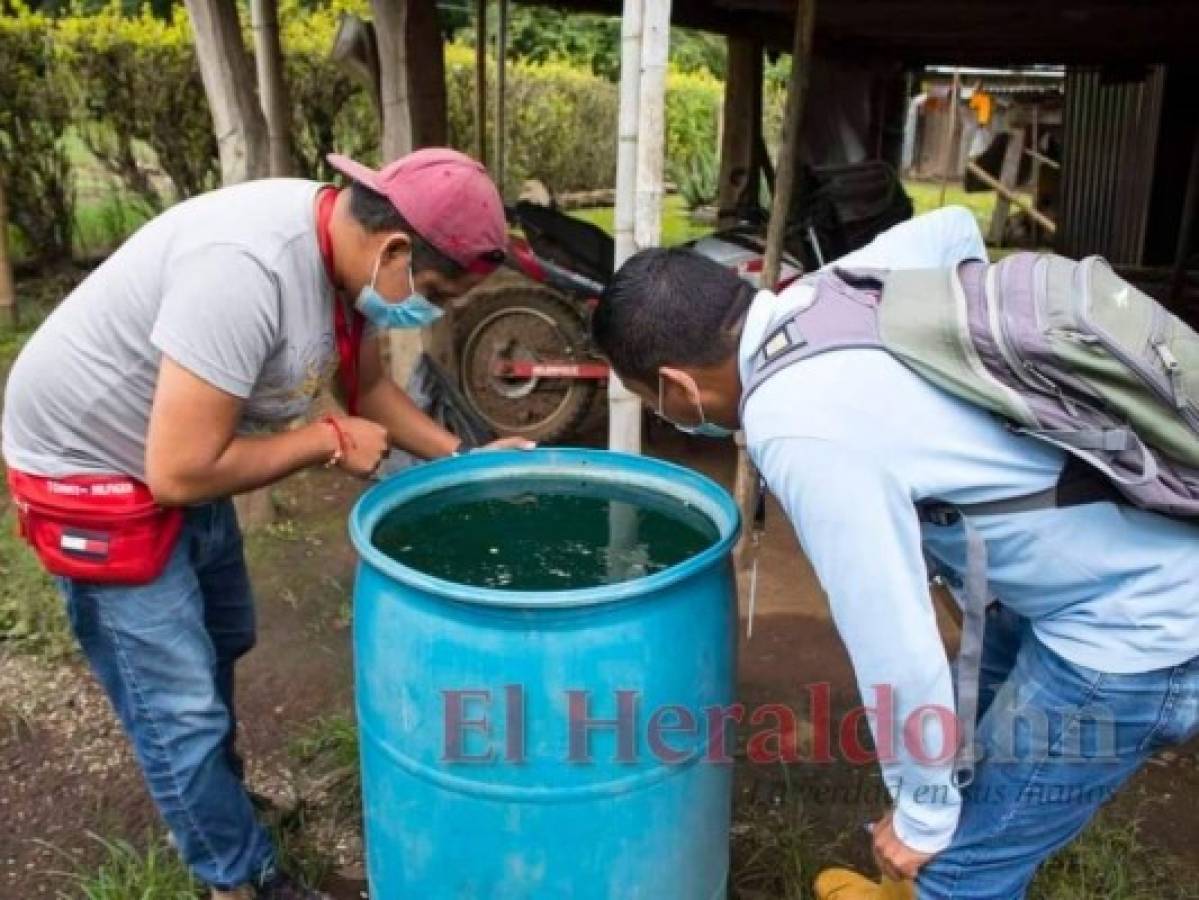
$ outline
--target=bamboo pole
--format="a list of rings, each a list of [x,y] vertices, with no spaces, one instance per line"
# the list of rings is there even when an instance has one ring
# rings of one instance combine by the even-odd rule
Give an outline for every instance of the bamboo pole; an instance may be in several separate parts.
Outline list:
[[[476,32],[475,87],[475,156],[481,164],[487,166],[487,70],[486,56],[487,42],[487,0],[476,0]]]
[[[636,251],[635,234],[637,169],[638,161],[638,119],[642,41],[642,24],[645,0],[625,0],[622,17],[621,42],[621,74],[619,92],[617,165],[614,222],[615,262],[618,267]],[[614,373],[610,376],[608,388],[609,420],[609,449],[631,452],[641,452],[641,412],[639,399],[627,389]]]
[[[960,70],[955,66],[953,73],[950,101],[950,116],[948,130],[944,141],[943,162],[941,176],[941,188],[938,206],[942,208],[945,204],[948,181],[957,156],[958,143],[956,138],[960,85]]]
[[[792,51],[792,65],[785,108],[781,142],[776,167],[774,190],[768,227],[761,285],[764,289],[773,290],[776,286],[781,266],[781,255],[788,216],[792,205],[792,195],[798,163],[798,148],[811,66],[811,47],[815,8],[815,0],[798,0]]]
[[[508,0],[498,0],[496,84],[495,166],[495,179],[502,195],[504,191],[506,176],[506,66],[509,8]]]
[[[765,256],[760,284],[763,289],[774,290],[779,278],[784,235],[792,203],[801,132],[811,65],[811,52],[816,0],[798,0],[792,50],[792,65],[789,82],[767,234]],[[760,480],[749,457],[744,431],[738,430],[735,439],[737,454],[733,494],[745,522],[751,522],[760,498]],[[753,527],[745,527],[742,532],[735,551],[735,558],[740,566],[747,561]]]
[[[1002,198],[1026,212],[1034,221],[1051,235],[1055,235],[1057,227],[1055,222],[1038,210],[1016,192],[1010,189],[999,180],[983,169],[976,163],[970,162],[967,167],[970,173],[1000,194]]]
[[[645,0],[643,8],[637,138],[636,196],[634,231],[634,241],[638,250],[660,244],[665,151],[665,94],[668,63],[671,5],[670,0]]]

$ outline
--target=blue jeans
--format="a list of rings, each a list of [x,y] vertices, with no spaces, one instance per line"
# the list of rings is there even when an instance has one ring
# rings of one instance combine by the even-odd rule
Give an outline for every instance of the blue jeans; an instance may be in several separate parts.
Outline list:
[[[977,742],[982,754],[973,782],[963,790],[962,816],[951,844],[922,868],[917,881],[919,900],[1011,900],[1024,897],[1038,866],[1051,854],[1075,838],[1106,800],[1160,748],[1187,740],[1199,730],[1199,656],[1179,666],[1135,674],[1107,674],[1070,663],[1039,642],[1026,620],[999,606],[988,613]]]
[[[255,642],[254,606],[233,502],[224,500],[188,508],[182,533],[163,573],[152,583],[136,586],[106,585],[59,578],[74,633],[131,740],[151,794],[184,859],[201,881],[225,890],[262,879],[273,871],[275,854],[271,840],[259,823],[241,779],[242,767],[235,750],[234,664]]]

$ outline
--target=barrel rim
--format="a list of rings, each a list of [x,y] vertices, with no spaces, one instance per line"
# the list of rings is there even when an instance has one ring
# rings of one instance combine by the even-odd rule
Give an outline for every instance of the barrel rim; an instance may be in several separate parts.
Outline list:
[[[725,489],[702,473],[664,460],[621,452],[580,448],[485,451],[427,462],[388,478],[371,487],[355,502],[349,517],[349,533],[362,566],[368,566],[402,584],[445,599],[478,606],[547,609],[592,606],[648,597],[708,569],[728,555],[742,528],[740,509]],[[644,481],[647,488],[678,497],[680,487],[690,488],[698,509],[710,518],[719,531],[719,538],[705,550],[660,572],[615,584],[550,591],[509,590],[465,585],[432,576],[398,562],[374,547],[370,537],[380,518],[394,507],[396,497],[415,497],[464,483],[460,474],[475,472],[492,481],[515,469],[534,469],[544,473],[560,469],[563,475],[577,476],[580,464],[609,472],[606,480],[627,484],[630,478]]]

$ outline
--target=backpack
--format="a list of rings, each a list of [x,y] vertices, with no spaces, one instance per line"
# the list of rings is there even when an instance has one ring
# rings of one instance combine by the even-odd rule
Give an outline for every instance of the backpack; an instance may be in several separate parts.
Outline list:
[[[1036,494],[984,503],[955,505],[934,499],[920,503],[917,511],[922,521],[964,527],[967,546],[962,637],[956,668],[960,744],[954,782],[963,787],[972,778],[979,667],[988,598],[986,548],[968,517],[1080,504],[1113,497],[1172,516],[1199,517],[1199,334],[1153,299],[1118,276],[1101,257],[1076,262],[1053,254],[1017,253],[993,265],[972,259],[948,270],[826,270],[804,279],[815,288],[810,301],[775,325],[755,351],[741,401],[741,411],[754,391],[777,372],[822,353],[847,348],[884,349],[930,382],[1001,417],[1010,430],[1055,445],[1071,455],[1058,484]]]

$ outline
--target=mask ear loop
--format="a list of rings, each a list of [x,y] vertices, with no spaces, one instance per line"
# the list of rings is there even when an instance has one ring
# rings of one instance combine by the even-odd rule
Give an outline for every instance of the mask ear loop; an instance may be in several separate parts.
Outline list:
[[[385,246],[377,255],[374,264],[370,284],[371,290],[377,290],[377,276],[381,265],[383,253],[387,251]]]

